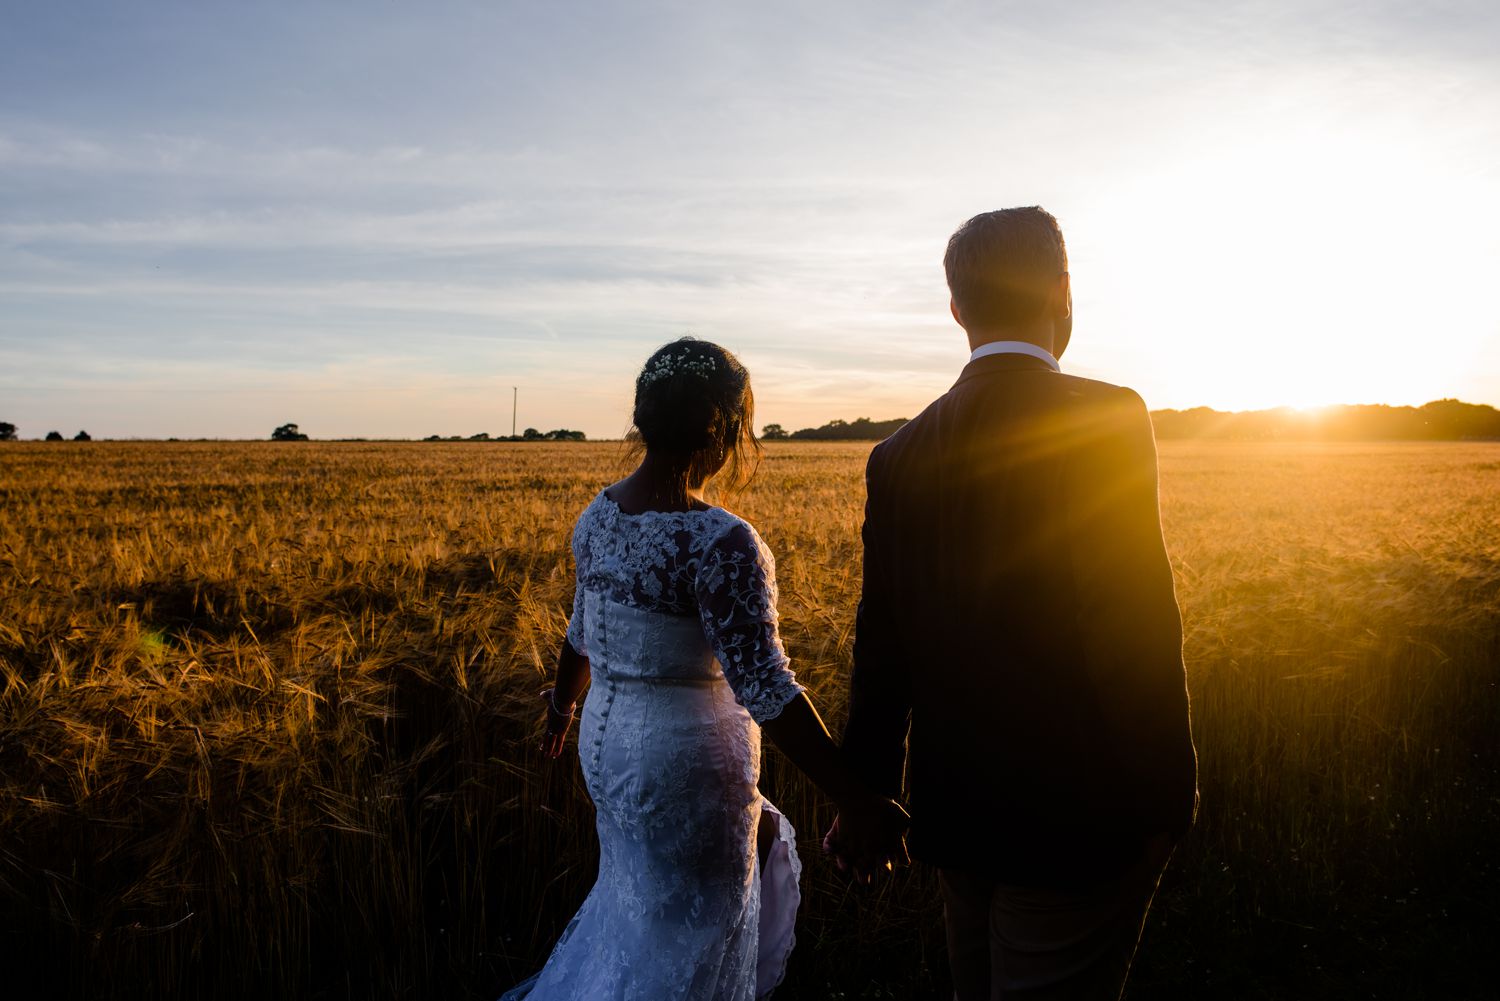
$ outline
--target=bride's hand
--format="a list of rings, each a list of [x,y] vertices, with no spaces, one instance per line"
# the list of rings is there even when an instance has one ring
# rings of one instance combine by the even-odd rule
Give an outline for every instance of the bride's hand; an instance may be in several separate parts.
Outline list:
[[[565,744],[566,735],[576,712],[576,703],[563,709],[554,704],[554,689],[547,689],[540,693],[546,707],[545,713],[544,734],[539,748],[548,759],[557,759],[561,754]]]

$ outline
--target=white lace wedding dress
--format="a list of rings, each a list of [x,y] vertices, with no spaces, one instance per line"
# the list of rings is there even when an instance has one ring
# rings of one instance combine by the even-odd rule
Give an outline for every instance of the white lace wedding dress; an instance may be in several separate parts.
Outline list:
[[[773,558],[751,525],[721,509],[627,515],[602,491],[582,514],[572,535],[578,585],[567,638],[590,661],[591,683],[579,723],[578,746],[586,784],[597,810],[600,862],[597,883],[562,934],[542,972],[503,996],[502,1001],[754,1001],[779,984],[792,946],[800,870],[791,824],[759,794],[760,728],[800,692],[778,637]],[[758,857],[757,834],[764,819],[776,832],[763,866]]]

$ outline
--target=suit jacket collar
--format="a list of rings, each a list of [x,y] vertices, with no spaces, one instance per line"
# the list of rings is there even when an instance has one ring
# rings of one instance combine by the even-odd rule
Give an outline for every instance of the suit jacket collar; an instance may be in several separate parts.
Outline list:
[[[954,388],[968,381],[1006,372],[1021,371],[1041,371],[1054,374],[1053,370],[1045,361],[1030,355],[1015,353],[1004,353],[985,356],[969,362],[964,368],[955,384]]]

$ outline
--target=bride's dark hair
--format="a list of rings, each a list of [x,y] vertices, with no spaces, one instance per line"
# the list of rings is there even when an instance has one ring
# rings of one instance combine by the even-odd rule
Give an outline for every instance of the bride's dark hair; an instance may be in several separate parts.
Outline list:
[[[714,483],[721,494],[732,494],[748,485],[762,452],[753,429],[754,403],[748,371],[732,353],[714,343],[686,336],[659,348],[647,360],[636,381],[633,427],[626,439],[690,474],[696,471],[711,472],[723,461]]]

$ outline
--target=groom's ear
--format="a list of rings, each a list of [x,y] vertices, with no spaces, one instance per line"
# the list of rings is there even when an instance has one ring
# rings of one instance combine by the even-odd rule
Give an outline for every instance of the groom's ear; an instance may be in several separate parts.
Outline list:
[[[1069,276],[1065,273],[1060,276],[1058,301],[1055,307],[1053,323],[1053,337],[1052,352],[1055,358],[1060,359],[1070,342],[1073,323],[1072,300]]]
[[[955,300],[950,297],[950,311],[956,323],[962,328],[967,329]]]
[[[1059,320],[1071,318],[1072,308],[1070,277],[1067,272],[1062,272],[1058,277],[1053,292],[1051,305],[1054,317]]]

